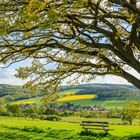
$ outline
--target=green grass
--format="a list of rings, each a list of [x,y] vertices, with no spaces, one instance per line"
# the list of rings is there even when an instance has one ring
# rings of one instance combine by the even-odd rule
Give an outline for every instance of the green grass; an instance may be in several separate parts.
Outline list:
[[[119,100],[114,98],[114,99],[107,100],[105,99],[101,99],[103,100],[98,99],[94,98],[96,99],[84,99],[78,100],[68,101],[66,102],[70,102],[74,104],[78,104],[84,106],[90,106],[101,105],[107,108],[116,108],[114,107],[120,108],[126,105],[127,104],[127,100]],[[16,101],[11,103],[15,103],[18,104],[26,102],[33,102],[40,105],[41,104],[43,103],[41,101],[42,97],[38,97],[34,98],[22,100]],[[66,93],[64,92],[74,92],[76,93],[82,89],[68,89],[70,90],[66,90],[56,93],[61,95],[64,94]],[[59,105],[66,101],[61,102],[63,101],[59,102],[55,102]],[[86,95],[85,93],[84,95]]]
[[[78,104],[84,106],[93,106],[98,105],[96,106],[100,105],[103,106],[107,108],[120,108],[126,105],[127,105],[127,101],[125,100],[103,100],[89,99],[83,99],[79,100],[67,101],[68,102],[75,104]],[[42,104],[41,103],[40,99],[42,98],[33,98],[29,99],[23,100],[12,102],[13,103],[18,103],[31,102],[29,101],[34,102],[38,104]],[[64,102],[60,101],[62,102],[55,102],[59,105],[61,105],[61,104],[66,101],[62,101]]]
[[[109,108],[113,108],[118,107],[119,108],[126,105],[127,103],[127,101],[123,100],[103,100],[89,99],[81,99],[83,100],[79,100],[69,101],[70,103],[82,105],[88,106],[92,106],[99,105]]]
[[[107,108],[116,108],[114,107],[121,108],[123,105],[124,107],[127,103],[127,100],[123,100],[113,99],[107,100],[103,99],[101,100],[94,98],[96,99],[83,99],[79,100],[67,101],[72,103],[75,104],[90,106],[101,105]],[[19,103],[29,102],[33,102],[40,105],[41,103],[42,105],[41,98],[43,97],[38,97],[34,98],[22,100],[16,101],[11,103],[21,104]],[[56,93],[61,95],[64,94],[66,93],[64,92],[74,92],[76,93],[82,89],[68,89],[70,90],[66,90]],[[64,102],[56,102],[57,104],[61,104],[66,101],[62,101]],[[85,93],[84,95],[86,95]]]
[[[56,129],[61,129],[63,128],[69,130],[75,129],[73,130],[79,130],[80,126],[77,124],[67,123],[69,122],[61,122],[45,121],[40,120],[32,121],[34,120],[27,118],[29,119],[18,118],[4,117],[0,117],[0,126],[16,127],[31,126],[36,126],[40,127],[44,129],[46,129],[50,127]],[[73,126],[74,125],[74,128]]]
[[[24,118],[6,117],[0,117],[0,140],[14,140],[12,139],[19,140],[27,140],[25,139],[32,140],[57,140],[55,139],[64,140],[66,139],[71,140],[94,140],[94,137],[88,136],[79,136],[78,133],[80,133],[82,131],[82,127],[80,125],[81,121],[86,118],[72,117],[67,117],[63,118],[60,122],[36,120],[33,120],[29,118],[25,119]],[[109,137],[103,138],[96,138],[96,140],[108,140],[112,137],[118,139],[116,140],[120,140],[131,135],[135,135],[140,132],[140,126],[118,125],[111,125],[115,123],[112,122],[116,122],[117,123],[121,121],[118,119],[100,119],[102,118],[95,119],[91,118],[93,119],[87,119],[85,120],[103,121],[107,121],[110,123],[109,128],[112,128],[113,130],[109,132]],[[135,124],[139,122],[140,124],[140,120],[135,120]],[[26,130],[30,130],[29,132]],[[115,140],[116,139],[111,139],[113,140]],[[140,135],[140,134],[138,135],[139,137]],[[98,133],[100,132],[95,132]]]
[[[62,121],[64,122],[77,123],[81,123],[83,121],[102,121],[109,122],[110,125],[122,125],[124,122],[119,118],[90,118],[76,117],[63,117]],[[134,119],[133,121],[133,125],[140,125],[140,119]]]

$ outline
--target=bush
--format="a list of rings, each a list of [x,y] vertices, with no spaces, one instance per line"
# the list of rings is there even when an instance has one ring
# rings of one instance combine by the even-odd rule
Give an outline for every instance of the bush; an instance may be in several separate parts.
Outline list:
[[[1,112],[0,115],[1,116],[10,116],[9,113],[5,112]]]
[[[21,129],[22,131],[31,132],[43,133],[46,132],[42,129],[35,126],[31,127],[29,127],[25,126],[25,127]]]
[[[23,117],[25,115],[21,113],[20,114],[16,113],[12,115],[15,117]]]
[[[21,109],[20,105],[16,104],[11,104],[13,105],[7,104],[6,107],[8,112],[12,113],[13,114],[21,114],[22,113],[22,109]]]
[[[39,118],[43,120],[58,121],[61,120],[61,117],[60,117],[56,115],[50,115],[46,116],[48,115],[44,115]]]
[[[101,137],[105,137],[109,134],[106,132],[99,132],[97,133],[90,130],[83,130],[78,134],[84,136],[90,136]]]
[[[59,115],[60,114],[59,111],[55,110],[56,109],[50,108],[48,107],[45,112],[45,115]]]
[[[31,114],[29,117],[33,119],[36,119],[40,117],[36,114]]]
[[[61,118],[59,116],[53,115],[49,115],[48,117],[47,115],[47,120],[54,121],[59,121]]]
[[[70,116],[74,116],[74,112],[66,110],[67,111],[62,112],[61,116],[65,116],[66,117]]]
[[[122,125],[129,125],[129,122],[126,121],[122,121]]]

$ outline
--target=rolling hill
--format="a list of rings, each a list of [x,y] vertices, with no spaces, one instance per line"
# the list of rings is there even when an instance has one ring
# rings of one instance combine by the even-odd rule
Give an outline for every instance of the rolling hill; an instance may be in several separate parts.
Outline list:
[[[35,94],[28,89],[25,88],[21,86],[10,85],[0,84],[0,99],[5,99],[8,103],[8,101],[12,101],[19,100],[28,99],[36,96],[36,94]]]
[[[105,100],[107,104],[112,104],[112,102],[110,101],[117,100],[119,101],[115,104],[124,104],[123,101],[126,100],[140,100],[140,90],[133,86],[129,85],[125,85],[109,84],[83,84],[81,85],[77,85],[72,87],[68,86],[62,86],[57,93],[58,95],[65,94],[65,96],[72,96],[77,95],[77,96],[82,95],[93,95],[97,96],[93,99],[79,98],[79,101],[76,96],[74,101],[69,99],[71,98],[70,97],[66,97],[70,100],[67,100],[75,104],[89,104],[87,105],[93,104],[98,104],[102,103],[100,101],[105,104]],[[26,102],[31,101],[29,102],[34,102],[41,98],[36,99],[35,97],[42,97],[41,91],[38,91],[38,94],[36,94],[27,89],[23,88],[22,86],[6,85],[1,84],[0,87],[0,98],[6,99],[6,101],[22,101]],[[108,103],[107,102],[108,100],[110,102]],[[64,98],[63,101],[65,101]],[[93,102],[94,100],[94,103]]]
[[[76,90],[76,94],[82,95],[85,94],[96,94],[97,99],[102,100],[106,100],[104,99],[111,100],[113,99],[118,100],[116,99],[121,100],[135,100],[140,99],[140,90],[135,87],[131,85],[126,85],[110,84],[84,84],[80,85],[77,85],[72,87],[66,86],[61,87],[60,91],[63,91]]]

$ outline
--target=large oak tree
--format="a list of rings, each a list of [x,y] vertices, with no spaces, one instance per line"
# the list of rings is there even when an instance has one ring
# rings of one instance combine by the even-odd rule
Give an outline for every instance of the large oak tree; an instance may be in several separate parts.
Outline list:
[[[134,69],[140,75],[140,12],[139,3],[135,0],[13,0],[4,0],[0,2],[0,61],[8,66],[12,64],[29,58],[33,61],[31,67],[19,68],[17,77],[18,76],[23,79],[30,77],[30,81],[27,85],[34,86],[42,86],[46,88],[50,85],[58,85],[67,77],[73,77],[86,80],[92,80],[97,75],[101,76],[110,75],[120,76],[140,89],[140,78],[130,73],[130,69]],[[47,66],[54,62],[55,68],[50,70]]]

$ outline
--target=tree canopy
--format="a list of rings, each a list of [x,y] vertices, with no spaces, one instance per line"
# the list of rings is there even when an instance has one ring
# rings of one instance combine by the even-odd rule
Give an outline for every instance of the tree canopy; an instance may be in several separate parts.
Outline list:
[[[59,85],[62,81],[68,77],[76,77],[72,80],[80,79],[81,80],[92,80],[97,75],[101,76],[108,75],[115,75],[123,78],[137,87],[140,88],[140,78],[130,73],[130,69],[134,69],[140,75],[140,11],[139,2],[136,0],[14,0],[4,0],[0,2],[0,61],[8,66],[12,64],[29,58],[32,62],[32,66],[21,68],[18,70],[17,76],[23,79],[31,78],[27,85],[33,86],[42,86],[47,89],[51,85]],[[56,64],[53,69],[49,69],[48,65],[52,63]]]
[[[140,103],[137,101],[132,101],[134,102],[129,102],[128,105],[123,107],[122,112],[122,120],[124,120],[129,121],[130,125],[132,125],[133,119],[139,117],[140,113],[139,107],[140,109]]]

